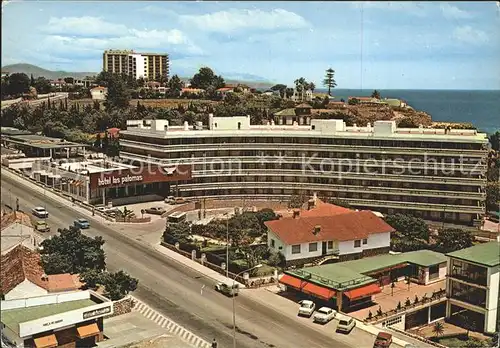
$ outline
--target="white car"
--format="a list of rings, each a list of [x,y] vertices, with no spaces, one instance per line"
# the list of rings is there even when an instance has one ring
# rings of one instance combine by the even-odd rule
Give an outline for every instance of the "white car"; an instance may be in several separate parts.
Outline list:
[[[322,307],[314,314],[313,319],[313,321],[319,323],[325,324],[334,319],[337,313],[336,311],[328,307]]]
[[[48,218],[49,214],[45,209],[46,208],[40,207],[34,207],[32,210],[32,214],[39,218]]]
[[[301,300],[303,301],[299,301],[300,306],[299,308],[298,315],[300,316],[304,316],[311,317],[315,309],[315,303],[309,300]]]
[[[337,328],[338,333],[339,332],[350,333],[352,330],[356,325],[356,321],[351,317],[344,317],[340,318]]]

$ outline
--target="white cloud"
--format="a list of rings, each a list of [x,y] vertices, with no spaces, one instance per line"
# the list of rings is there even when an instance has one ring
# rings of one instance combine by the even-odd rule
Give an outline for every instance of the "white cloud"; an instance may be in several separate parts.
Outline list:
[[[422,17],[426,15],[425,11],[422,4],[418,2],[407,2],[377,1],[352,1],[351,6],[355,8],[387,10],[406,12],[404,13]]]
[[[468,26],[462,26],[456,27],[453,33],[453,37],[458,40],[467,44],[480,45],[485,43],[489,41],[489,37],[486,32],[476,29],[471,28],[473,27],[466,25]]]
[[[127,26],[120,24],[116,24],[107,22],[98,17],[82,16],[84,17],[60,17],[62,18],[51,17],[47,25],[42,29],[44,33],[55,34],[59,34],[67,36],[112,36],[121,35],[127,32]]]
[[[465,19],[472,18],[473,16],[470,12],[463,10],[459,9],[459,8],[448,3],[443,3],[440,5],[440,9],[444,17],[450,19]]]
[[[110,49],[156,50],[185,55],[200,55],[204,52],[197,46],[181,31],[177,29],[166,30],[152,29],[153,30],[128,28],[124,25],[107,22],[98,17],[68,17],[56,18],[52,17],[47,25],[43,27],[44,31],[51,33],[41,41],[41,47],[50,47],[52,52],[58,52],[60,56],[89,57],[99,56],[103,50]]]
[[[301,16],[293,12],[282,9],[275,9],[271,11],[264,11],[259,9],[245,10],[230,9],[227,11],[222,11],[201,15],[181,15],[180,20],[188,24],[193,25],[201,29],[214,32],[230,32],[242,29],[259,29],[266,30],[289,29],[296,29],[308,26],[307,21]]]

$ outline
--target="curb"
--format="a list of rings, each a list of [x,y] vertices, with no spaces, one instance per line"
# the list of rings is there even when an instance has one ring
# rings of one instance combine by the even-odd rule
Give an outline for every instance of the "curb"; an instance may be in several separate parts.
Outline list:
[[[142,301],[131,295],[134,305],[132,311],[139,313],[148,319],[154,321],[158,325],[165,329],[169,332],[177,336],[194,347],[201,348],[210,348],[211,344],[195,334],[175,322],[171,319],[155,310],[151,307]]]

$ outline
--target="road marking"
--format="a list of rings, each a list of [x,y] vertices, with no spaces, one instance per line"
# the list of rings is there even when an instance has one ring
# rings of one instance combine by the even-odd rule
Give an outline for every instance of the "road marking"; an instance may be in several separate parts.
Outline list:
[[[176,335],[183,340],[198,348],[210,348],[211,344],[173,321],[169,318],[163,315],[147,305],[147,304],[133,297],[135,304],[133,310],[134,311],[138,312],[158,325],[164,328],[168,331]]]

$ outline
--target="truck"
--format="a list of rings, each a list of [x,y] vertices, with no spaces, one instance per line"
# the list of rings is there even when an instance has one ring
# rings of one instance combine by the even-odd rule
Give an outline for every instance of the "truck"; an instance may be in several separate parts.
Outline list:
[[[40,220],[41,221],[36,221],[34,225],[36,231],[41,232],[50,232],[50,227],[47,223],[46,221]]]

